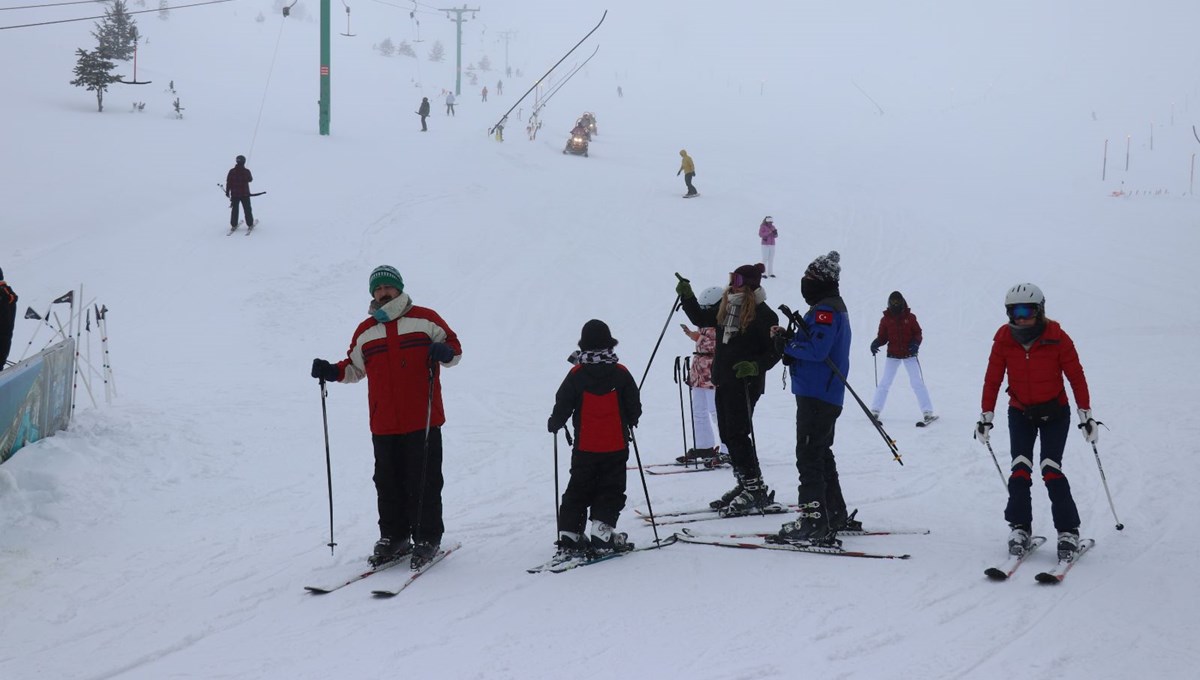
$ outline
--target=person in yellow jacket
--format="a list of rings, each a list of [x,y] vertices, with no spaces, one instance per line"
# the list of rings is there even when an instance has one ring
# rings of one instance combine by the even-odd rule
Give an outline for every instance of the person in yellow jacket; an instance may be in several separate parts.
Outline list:
[[[691,197],[699,194],[692,183],[692,179],[695,175],[695,168],[693,160],[684,149],[679,152],[682,159],[680,168],[676,176],[682,173],[684,177],[687,190],[685,197]]]

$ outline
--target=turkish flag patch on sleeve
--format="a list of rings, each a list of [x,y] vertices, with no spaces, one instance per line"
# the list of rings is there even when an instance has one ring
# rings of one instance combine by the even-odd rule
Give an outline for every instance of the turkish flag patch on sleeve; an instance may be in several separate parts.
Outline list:
[[[832,325],[834,320],[834,315],[832,311],[826,310],[817,310],[815,313],[815,323],[822,325]]]

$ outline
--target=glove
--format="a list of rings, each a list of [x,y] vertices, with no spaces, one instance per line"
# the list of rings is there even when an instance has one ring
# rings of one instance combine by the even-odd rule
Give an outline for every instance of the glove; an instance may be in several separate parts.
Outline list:
[[[1099,422],[1093,419],[1091,409],[1078,409],[1078,413],[1080,424],[1077,426],[1081,431],[1086,441],[1090,444],[1095,444],[1098,440],[1098,428]]]
[[[989,443],[990,435],[990,430],[994,427],[993,423],[994,413],[991,411],[981,413],[980,420],[976,423],[974,438],[986,445]]]
[[[229,198],[231,197],[230,192],[231,191],[226,190],[225,194],[227,198]]]
[[[879,349],[882,345],[877,339],[871,343],[870,348],[871,353],[873,356],[878,353]]]
[[[914,342],[908,346],[908,351],[910,356],[914,356],[917,355],[919,348],[919,344]]]
[[[554,435],[561,426],[555,423],[553,417],[549,417],[547,424],[547,430]]]
[[[679,170],[677,173],[677,178],[682,172],[682,170]]]
[[[758,376],[759,374],[759,368],[756,363],[749,361],[736,362],[732,367],[735,372],[735,377],[740,379]]]
[[[335,382],[339,380],[339,370],[337,366],[325,360],[317,358],[313,360],[311,375],[314,378],[321,379],[331,382]]]
[[[772,329],[772,339],[775,351],[778,354],[783,355],[786,348],[793,338],[794,333],[780,327],[776,327]]]
[[[689,281],[685,279],[681,279],[677,284],[676,289],[677,294],[679,295],[681,299],[689,299],[696,298]]]
[[[430,345],[428,350],[430,358],[441,363],[447,363],[453,360],[455,354],[453,349],[447,344],[439,342],[435,342]]]

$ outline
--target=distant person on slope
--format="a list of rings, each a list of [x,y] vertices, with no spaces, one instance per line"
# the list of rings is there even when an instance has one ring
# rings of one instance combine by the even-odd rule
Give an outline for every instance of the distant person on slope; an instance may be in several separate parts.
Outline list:
[[[488,89],[485,85],[482,89],[482,102],[486,102],[487,101]]]
[[[894,291],[889,295],[887,306],[882,315],[876,336],[869,348],[874,356],[882,346],[887,345],[887,351],[883,375],[877,387],[871,406],[871,415],[878,419],[886,403],[890,388],[901,364],[906,368],[911,386],[916,396],[923,415],[922,425],[926,425],[936,419],[917,355],[923,339],[922,330],[915,315],[911,312],[903,295],[898,291]]]
[[[0,269],[0,370],[6,367],[11,348],[11,344],[15,323],[18,296],[4,279],[3,271]]]
[[[225,186],[225,193],[231,200],[231,229],[236,229],[239,221],[239,204],[244,211],[247,227],[253,227],[254,223],[250,198],[251,194],[249,185],[253,180],[251,171],[245,166],[246,160],[245,156],[239,154],[235,160],[235,166],[228,171]]]
[[[685,197],[691,197],[699,194],[692,182],[692,180],[696,174],[693,160],[688,154],[686,150],[680,150],[679,155],[682,157],[680,169],[677,173],[677,177],[682,173],[684,177],[687,190]]]
[[[421,131],[427,131],[426,119],[430,114],[431,106],[427,97],[423,97],[422,101],[417,112],[420,117],[422,127]]]
[[[401,274],[394,268],[386,265],[375,268],[369,278],[370,316],[355,329],[346,358],[334,364],[320,358],[313,360],[311,376],[330,382],[354,383],[366,377],[374,458],[374,481],[377,492],[380,536],[370,560],[375,566],[412,552],[411,566],[414,570],[428,563],[437,553],[444,530],[441,493],[443,487],[441,426],[445,423],[440,384],[440,367],[457,365],[463,352],[456,334],[434,310],[416,306],[405,292]]]
[[[778,232],[774,224],[772,216],[766,216],[760,225],[758,232],[761,241],[763,260],[766,266],[766,276],[769,278],[775,278],[773,263],[775,251],[775,245]]]
[[[448,92],[445,99],[447,110],[447,115],[451,116],[455,116],[455,96],[453,92]]]
[[[675,286],[683,309],[694,325],[717,328],[711,376],[714,389],[720,439],[728,447],[736,483],[735,487],[709,505],[723,516],[738,516],[780,510],[763,479],[752,435],[752,421],[755,405],[765,390],[765,373],[779,361],[770,336],[770,329],[778,324],[778,316],[766,303],[766,292],[760,285],[764,266],[747,264],[734,269],[718,306],[703,308],[685,278]]]
[[[549,432],[556,433],[571,419],[575,435],[571,457],[570,478],[562,499],[558,520],[559,538],[556,559],[633,550],[625,535],[614,530],[626,500],[627,466],[632,428],[637,426],[642,410],[638,388],[635,381],[613,351],[617,343],[604,321],[592,319],[583,326],[577,350],[567,358],[573,365],[557,391],[554,406],[547,424]],[[585,523],[590,507],[591,538],[585,536]]]
[[[976,425],[974,437],[986,445],[992,428],[999,387],[1007,374],[1009,400],[1007,414],[1012,463],[1005,517],[1011,528],[1008,544],[1010,554],[1021,555],[1031,548],[1032,524],[1031,490],[1035,439],[1041,438],[1039,468],[1049,496],[1054,527],[1058,532],[1058,558],[1071,561],[1078,552],[1080,517],[1061,463],[1070,426],[1070,409],[1063,381],[1064,374],[1070,382],[1077,406],[1082,435],[1090,445],[1098,440],[1098,422],[1092,418],[1087,380],[1073,341],[1057,322],[1045,316],[1045,296],[1037,285],[1023,282],[1009,289],[1004,300],[1009,321],[995,332],[984,380],[980,418]]]

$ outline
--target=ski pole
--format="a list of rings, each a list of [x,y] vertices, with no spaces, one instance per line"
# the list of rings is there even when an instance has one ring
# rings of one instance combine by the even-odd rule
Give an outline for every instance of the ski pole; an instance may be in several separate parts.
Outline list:
[[[429,444],[431,427],[432,409],[436,363],[431,354],[427,360],[428,384],[427,413],[422,454],[422,465],[416,522],[412,528],[414,537],[422,531],[422,516],[424,508],[424,502],[429,454]]]
[[[656,520],[653,511],[639,450],[632,428],[628,429],[630,443],[632,443],[645,496],[649,515],[655,539],[656,545],[661,543],[658,533]]]
[[[684,383],[689,386],[688,393],[688,412],[691,425],[691,431],[693,447],[696,448],[696,433],[694,409],[693,396],[691,386],[691,375],[690,371],[691,367],[690,357],[685,357],[683,367]]]
[[[666,331],[676,310],[680,309],[681,303],[681,296],[677,296],[674,303],[653,350],[642,377],[638,385],[639,391],[641,390]]]
[[[1000,466],[989,441],[985,440],[985,444],[992,458],[1003,485],[1007,493],[1008,485]]]
[[[682,357],[676,355],[674,363],[674,382],[677,384],[679,400],[681,421],[681,433],[683,445],[683,455],[686,463],[690,466],[690,461],[687,456],[687,445],[686,418],[684,412],[684,405],[682,388],[683,384],[681,363]]]
[[[559,500],[560,496],[559,477],[558,450],[558,445],[557,432],[552,433],[553,441],[554,465],[555,497],[555,515],[556,519],[555,528],[555,540],[558,541],[558,530],[560,515]]]
[[[872,416],[868,407],[850,385],[844,375],[830,357],[826,356],[824,362],[839,379],[850,393],[883,439],[891,452],[896,462],[904,465],[895,442],[888,434],[879,421]],[[807,337],[811,338],[811,334],[803,317],[794,312],[786,305],[780,305],[779,308],[789,320],[789,328],[794,327],[799,328]]]
[[[1103,484],[1113,517],[1116,522],[1116,530],[1124,530],[1124,525],[1119,521],[1111,495],[1101,463],[1096,444],[1092,443],[1092,447]],[[1097,426],[1103,423],[1097,422]]]
[[[334,540],[334,531],[331,464],[328,423],[326,402],[327,392],[325,378],[320,378],[319,383],[320,388],[326,458],[330,525],[330,541],[328,544],[331,550],[331,555],[333,555],[336,544]]]
[[[875,380],[875,386],[878,387],[878,372],[877,355],[873,353],[874,374]]]

